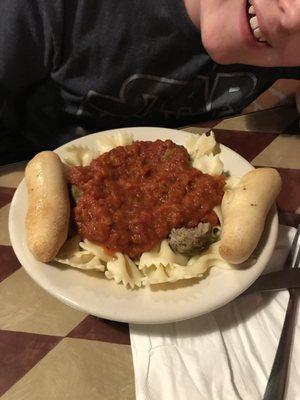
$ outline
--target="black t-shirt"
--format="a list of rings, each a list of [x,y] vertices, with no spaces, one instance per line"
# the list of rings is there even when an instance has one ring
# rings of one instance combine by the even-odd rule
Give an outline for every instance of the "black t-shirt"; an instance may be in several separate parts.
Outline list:
[[[199,31],[195,28],[187,14],[182,0],[0,0],[0,90],[8,101],[2,112],[2,128],[12,132],[20,132],[39,148],[54,148],[86,132],[91,132],[126,126],[143,126],[147,125],[175,127],[237,113],[250,103],[280,77],[300,78],[300,68],[260,68],[243,65],[218,65],[211,60],[202,45]]]

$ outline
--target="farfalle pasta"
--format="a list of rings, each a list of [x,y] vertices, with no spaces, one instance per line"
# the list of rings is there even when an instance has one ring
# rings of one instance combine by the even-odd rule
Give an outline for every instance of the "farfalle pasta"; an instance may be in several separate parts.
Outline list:
[[[71,145],[73,146],[71,146],[66,148],[65,150],[64,159],[64,163],[68,165],[69,166],[85,166],[89,165],[94,158],[99,154],[93,150],[89,149],[88,147]]]
[[[98,155],[100,155],[104,153],[109,151],[118,146],[123,146],[130,145],[133,141],[133,135],[129,132],[123,132],[119,131],[119,132],[113,134],[103,134],[96,142],[96,146],[98,150]]]
[[[230,265],[219,255],[219,242],[211,243],[207,249],[196,255],[179,254],[173,251],[167,240],[162,240],[160,244],[155,246],[149,251],[144,251],[138,259],[119,252],[110,255],[98,245],[86,239],[82,240],[77,235],[67,241],[56,257],[56,261],[77,268],[89,270],[93,269],[103,272],[107,278],[131,288],[157,284],[202,277],[211,267],[230,268]],[[223,171],[223,164],[216,150],[216,142],[212,131],[208,136],[191,134],[185,145],[191,159],[192,166],[207,174],[215,176],[221,175]],[[125,146],[133,143],[133,136],[129,133],[118,132],[117,134],[102,135],[97,141],[96,148],[91,150],[87,148],[73,146],[66,149],[63,158],[68,165],[88,165],[92,159],[118,146]],[[220,207],[216,207],[215,211],[220,221],[222,221]],[[222,229],[218,226],[216,231]]]
[[[154,284],[170,282],[175,282],[184,279],[201,278],[205,273],[208,270],[212,267],[217,267],[225,269],[230,268],[229,264],[219,256],[219,243],[217,242],[209,246],[209,248],[198,255],[185,260],[181,265],[175,262],[167,262],[167,258],[172,252],[171,258],[176,259],[176,255],[169,246],[165,239],[161,244],[159,251],[143,254],[144,258],[140,262],[139,267],[148,278],[148,284]],[[144,265],[144,260],[149,261]],[[151,258],[155,261],[151,263]]]
[[[107,260],[107,257],[102,257],[103,250],[100,248],[99,255],[98,252],[93,252],[95,245],[89,245],[85,246],[85,242],[81,242],[81,237],[77,235],[66,241],[56,257],[55,260],[60,263],[68,265],[72,267],[84,270],[92,270],[105,271],[105,264]]]
[[[115,258],[107,263],[107,269],[105,272],[105,276],[109,279],[114,279],[117,283],[121,283],[132,288],[136,287],[134,286],[140,287],[146,283],[147,276],[142,273],[137,267],[136,263],[130,259],[127,255],[124,255],[120,253],[116,253]]]

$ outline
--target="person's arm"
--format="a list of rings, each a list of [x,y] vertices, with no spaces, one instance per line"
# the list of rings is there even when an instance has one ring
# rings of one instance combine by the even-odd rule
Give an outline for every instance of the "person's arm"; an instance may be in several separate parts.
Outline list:
[[[60,2],[46,2],[42,0],[0,0],[0,7],[0,165],[27,159],[31,151],[31,143],[22,136],[21,132],[22,126],[17,129],[17,118],[12,117],[15,103],[25,91],[38,82],[44,80],[50,73],[53,67],[54,49],[53,29],[50,22],[55,19],[50,9]]]
[[[21,135],[19,131],[11,128],[6,124],[4,116],[6,111],[6,102],[5,96],[0,94],[0,166],[14,163],[27,160],[36,152],[33,147],[32,144]]]
[[[44,1],[40,0],[0,0],[0,90],[0,98],[3,94],[7,98],[23,90],[38,81],[44,79],[51,70],[53,57],[52,36],[46,11]]]

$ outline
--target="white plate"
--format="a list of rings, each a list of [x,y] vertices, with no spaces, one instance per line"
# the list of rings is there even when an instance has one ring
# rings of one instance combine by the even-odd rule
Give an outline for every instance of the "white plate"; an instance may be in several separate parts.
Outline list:
[[[238,296],[254,282],[264,269],[273,251],[277,239],[278,221],[275,206],[270,212],[257,254],[257,262],[250,267],[238,268],[230,270],[223,270],[212,268],[208,276],[204,280],[190,282],[186,281],[168,286],[150,287],[134,290],[130,290],[107,279],[100,273],[87,273],[70,268],[58,267],[54,264],[46,264],[36,261],[28,249],[25,240],[24,223],[27,206],[27,193],[24,179],[16,191],[11,206],[9,216],[9,230],[13,248],[19,260],[33,280],[48,292],[67,304],[92,315],[112,320],[134,323],[164,323],[182,320],[198,316],[209,312],[229,302]],[[142,140],[171,139],[178,144],[184,144],[188,135],[185,131],[159,128],[139,127],[106,132],[124,131],[133,133],[135,139]],[[234,176],[240,177],[253,168],[248,162],[235,152],[221,145],[221,157],[227,170]],[[85,145],[92,147],[95,140],[101,133],[96,133],[73,141],[70,143]],[[55,150],[61,156],[69,143]]]

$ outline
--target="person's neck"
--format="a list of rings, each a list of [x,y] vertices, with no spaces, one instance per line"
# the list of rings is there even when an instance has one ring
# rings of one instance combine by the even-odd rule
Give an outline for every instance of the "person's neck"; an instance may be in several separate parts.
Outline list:
[[[200,5],[199,7],[200,0],[184,0],[184,3],[188,14],[193,23],[196,27],[198,29],[200,29]]]

